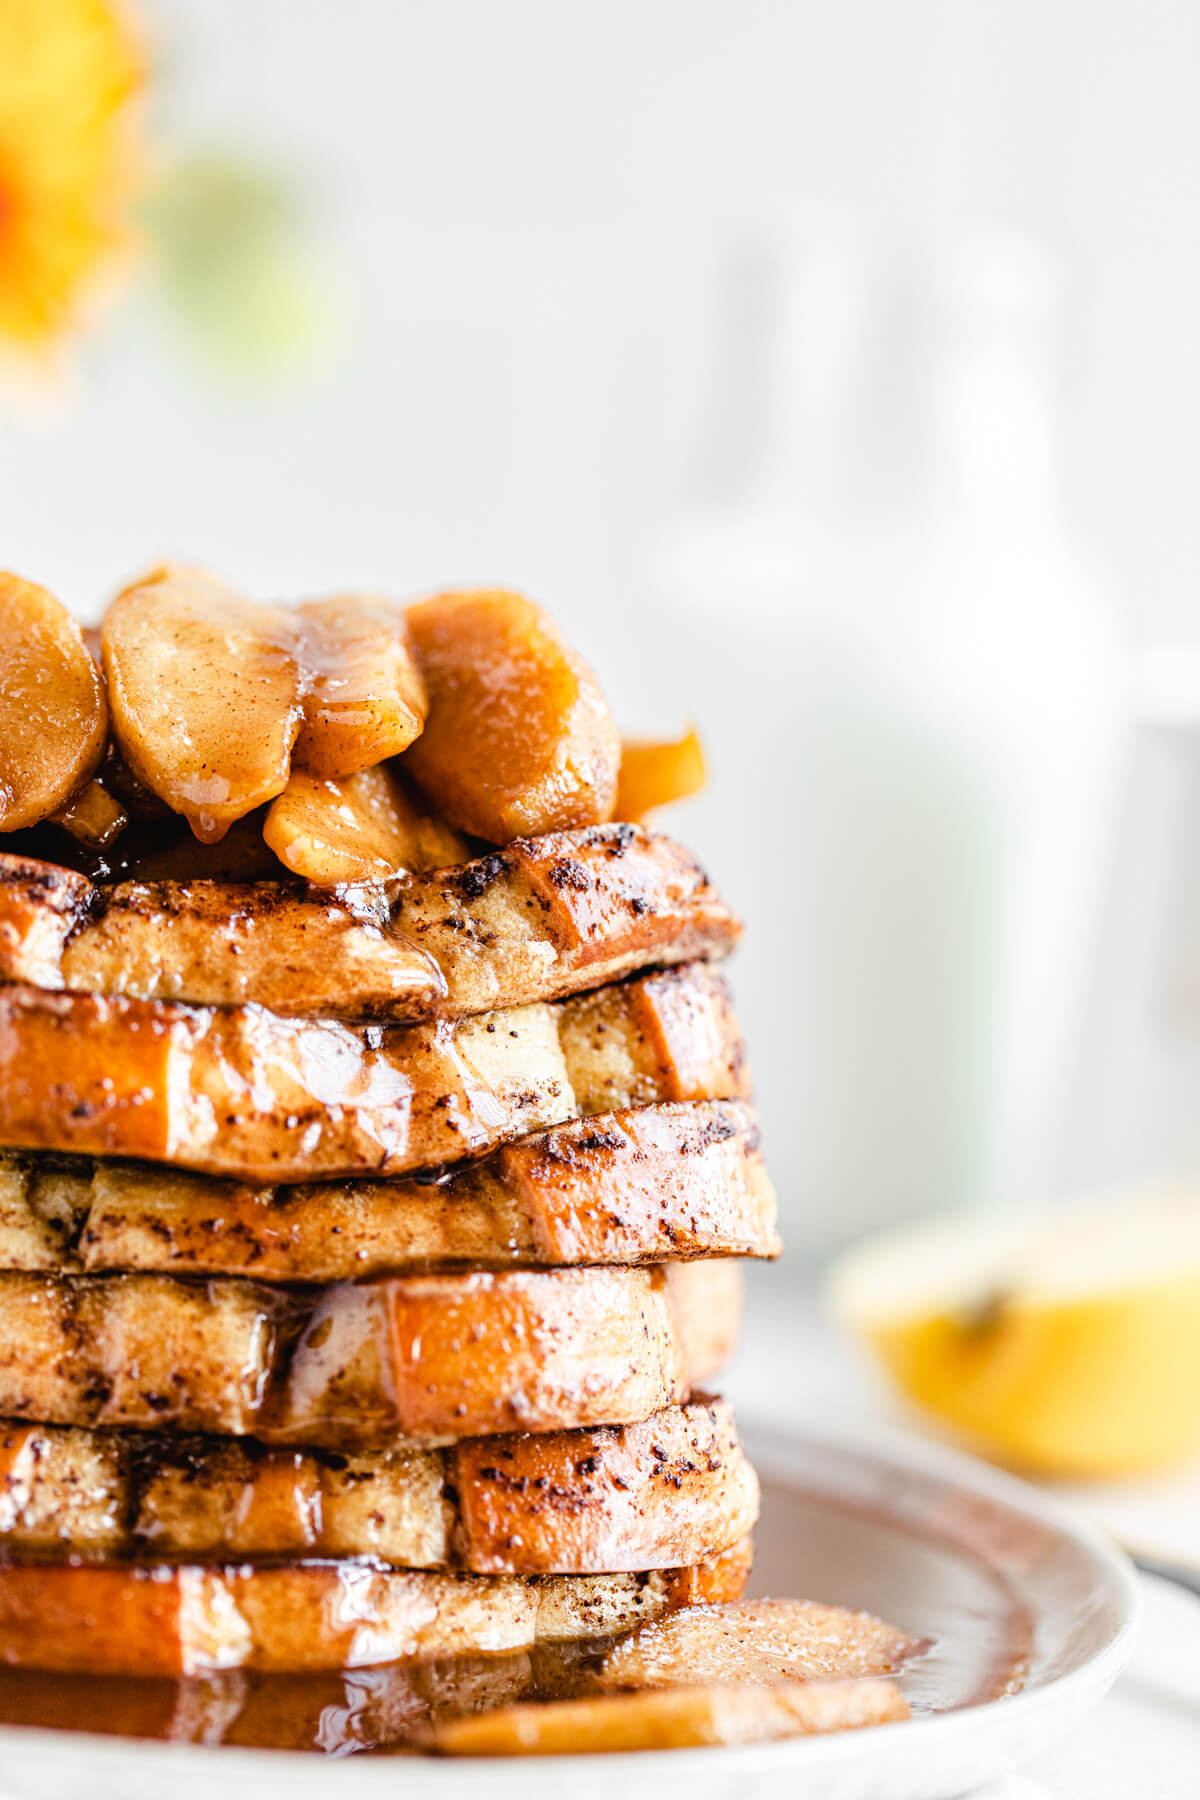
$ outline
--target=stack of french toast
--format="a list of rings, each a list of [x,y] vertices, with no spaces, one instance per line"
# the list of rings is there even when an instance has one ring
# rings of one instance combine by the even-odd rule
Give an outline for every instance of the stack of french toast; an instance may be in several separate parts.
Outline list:
[[[736,1741],[903,1718],[892,1674],[917,1646],[881,1621],[803,1602],[742,1600],[760,1494],[728,1405],[707,1391],[737,1339],[740,1259],[778,1253],[741,1037],[720,969],[740,926],[688,852],[631,820],[696,785],[696,743],[622,746],[595,679],[536,606],[508,592],[445,593],[407,607],[361,595],[284,608],[253,603],[200,569],[170,565],[125,590],[89,637],[44,589],[0,575],[0,1666],[0,1718],[328,1750],[418,1747],[467,1753]]]

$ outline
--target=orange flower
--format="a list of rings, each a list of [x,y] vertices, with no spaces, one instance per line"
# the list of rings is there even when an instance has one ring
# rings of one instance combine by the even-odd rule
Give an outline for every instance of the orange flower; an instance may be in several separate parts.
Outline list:
[[[143,70],[138,44],[123,9],[108,0],[0,0],[0,335],[34,348],[46,345],[77,323],[84,303],[127,234],[126,220],[136,164],[128,101],[142,84]]]

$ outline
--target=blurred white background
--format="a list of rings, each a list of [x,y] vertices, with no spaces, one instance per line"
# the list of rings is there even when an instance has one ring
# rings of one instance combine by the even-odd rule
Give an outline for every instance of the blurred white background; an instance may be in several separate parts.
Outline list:
[[[201,557],[264,597],[364,584],[401,593],[474,581],[519,585],[547,603],[594,662],[625,721],[669,733],[696,711],[717,755],[714,798],[677,820],[759,926],[742,984],[785,1201],[815,1247],[891,1211],[1115,1179],[1197,1156],[1194,1040],[1174,1022],[1184,984],[1179,865],[1190,769],[1175,740],[1127,735],[1123,645],[1200,637],[1196,422],[1200,415],[1200,8],[1172,0],[636,0],[580,9],[541,0],[163,0],[143,8],[157,65],[155,102],[177,145],[253,154],[296,178],[327,325],[309,361],[247,378],[188,354],[144,295],[83,344],[68,388],[0,418],[2,559],[85,611],[160,554]],[[822,785],[791,780],[846,740],[846,717],[895,709],[935,739],[918,774],[912,732],[876,734]],[[867,644],[897,682],[883,702],[855,659]],[[964,777],[945,811],[925,807],[951,769]],[[830,675],[846,651],[856,668],[844,695]],[[833,692],[827,738],[803,734]]]
[[[267,591],[367,578],[408,587],[480,577],[515,579],[545,595],[584,635],[633,601],[643,544],[679,491],[693,456],[707,398],[720,268],[732,242],[767,211],[790,208],[799,228],[911,251],[996,222],[1029,228],[1065,254],[1071,317],[1064,361],[1066,462],[1072,512],[1140,636],[1192,630],[1200,581],[1200,516],[1193,502],[1200,409],[1200,12],[1186,0],[854,0],[833,7],[791,0],[611,0],[601,8],[565,8],[548,0],[315,0],[160,0],[146,8],[175,135],[256,148],[308,175],[343,326],[322,367],[282,390],[245,392],[151,357],[135,316],[85,350],[87,380],[68,413],[2,440],[5,553],[81,604],[162,548],[201,550]]]

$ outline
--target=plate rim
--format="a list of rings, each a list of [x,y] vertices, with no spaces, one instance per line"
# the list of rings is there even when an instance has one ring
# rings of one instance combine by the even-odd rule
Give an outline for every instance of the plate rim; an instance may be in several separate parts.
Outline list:
[[[750,1411],[739,1426],[752,1461],[766,1476],[792,1458],[824,1448],[876,1460],[893,1469],[955,1483],[1024,1514],[1081,1548],[1107,1583],[1116,1604],[1117,1622],[1106,1643],[1076,1669],[1018,1692],[865,1730],[771,1740],[757,1744],[650,1751],[560,1754],[543,1758],[402,1758],[405,1782],[432,1787],[453,1782],[459,1792],[487,1783],[493,1795],[518,1776],[527,1788],[537,1778],[579,1779],[602,1768],[607,1778],[644,1776],[649,1756],[684,1782],[693,1770],[774,1774],[792,1764],[811,1770],[869,1759],[890,1746],[918,1754],[923,1744],[961,1738],[1002,1709],[1006,1720],[1032,1718],[1078,1696],[1097,1704],[1111,1687],[1128,1656],[1141,1609],[1141,1595],[1133,1563],[1103,1529],[1067,1503],[1015,1475],[952,1446],[885,1425],[782,1424]],[[162,1759],[179,1768],[179,1759],[233,1776],[306,1771],[343,1782],[396,1781],[396,1756],[317,1757],[310,1752],[178,1743],[0,1724],[0,1788],[6,1746],[60,1760],[87,1756],[113,1767],[130,1758],[145,1766]]]

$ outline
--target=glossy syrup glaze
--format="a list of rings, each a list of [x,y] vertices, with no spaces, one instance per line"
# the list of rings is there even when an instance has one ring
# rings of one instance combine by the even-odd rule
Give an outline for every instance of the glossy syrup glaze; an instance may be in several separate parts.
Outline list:
[[[712,1377],[726,1358],[737,1324],[739,1293],[731,1266],[718,1259],[665,1267],[480,1271],[335,1284],[314,1293],[223,1277],[201,1282],[156,1275],[54,1277],[0,1272],[0,1418],[92,1427],[254,1435],[270,1442],[352,1450],[373,1443],[435,1444],[502,1431],[544,1431],[640,1420]]]
[[[138,1681],[0,1669],[0,1722],[196,1743],[285,1748],[335,1756],[369,1752],[414,1752],[428,1726],[439,1719],[526,1699],[550,1700],[569,1690],[578,1658],[596,1653],[596,1646],[570,1651],[555,1648],[401,1664],[327,1674],[275,1675],[230,1670],[186,1681]],[[886,1507],[873,1507],[767,1479],[751,1591],[802,1594],[877,1612],[899,1627],[929,1641],[929,1649],[902,1672],[899,1681],[915,1714],[946,1711],[999,1698],[1020,1688],[1034,1649],[1033,1614],[972,1515],[969,1495],[918,1522]],[[1036,1527],[1013,1514],[1010,1531],[1030,1530],[1028,1553],[1035,1561],[1043,1552]],[[1020,1562],[1026,1548],[1010,1537],[1007,1548]]]

